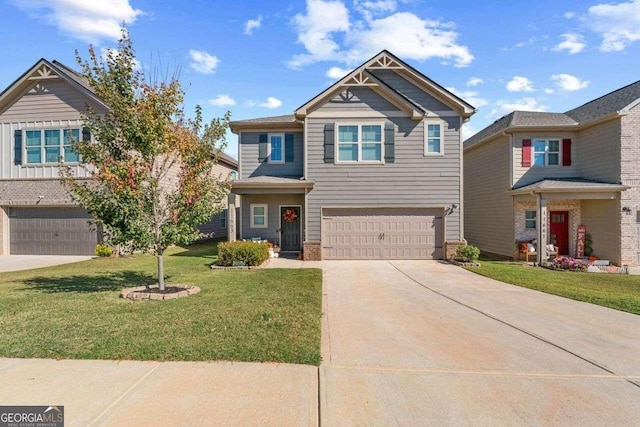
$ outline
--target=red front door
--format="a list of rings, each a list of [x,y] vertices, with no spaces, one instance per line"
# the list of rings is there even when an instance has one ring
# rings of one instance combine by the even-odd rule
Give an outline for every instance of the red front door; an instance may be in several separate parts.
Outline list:
[[[569,224],[569,216],[568,211],[550,211],[550,227],[551,241],[555,240],[555,246],[558,246],[560,255],[569,255],[569,241],[568,236]]]

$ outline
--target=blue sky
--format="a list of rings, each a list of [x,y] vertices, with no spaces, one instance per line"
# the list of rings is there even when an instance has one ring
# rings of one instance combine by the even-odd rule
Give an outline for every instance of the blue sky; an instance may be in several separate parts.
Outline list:
[[[180,79],[187,92],[186,105],[188,112],[197,104],[202,105],[207,118],[220,116],[229,108],[234,119],[288,114],[354,67],[386,48],[437,82],[458,94],[479,109],[464,129],[466,138],[513,109],[562,112],[640,79],[640,0],[612,1],[486,0],[482,1],[370,0],[223,1],[103,0],[5,0],[0,3],[0,15],[4,17],[2,35],[3,64],[0,68],[0,86],[6,87],[41,57],[75,66],[74,49],[85,56],[90,42],[101,50],[114,46],[120,23],[126,22],[143,68],[181,69]],[[227,152],[236,157],[237,137],[230,134]]]

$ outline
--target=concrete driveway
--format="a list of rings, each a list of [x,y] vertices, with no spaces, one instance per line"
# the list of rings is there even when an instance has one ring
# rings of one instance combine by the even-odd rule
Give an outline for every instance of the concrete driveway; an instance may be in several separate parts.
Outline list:
[[[420,261],[362,261],[358,262],[323,262],[325,294],[323,334],[323,362],[320,378],[320,402],[321,420],[324,425],[635,425],[640,421],[640,316],[625,313],[500,283],[443,263]]]
[[[53,266],[78,262],[88,260],[94,258],[93,256],[46,255],[7,255],[5,256],[0,256],[0,272],[6,272],[26,270]]]

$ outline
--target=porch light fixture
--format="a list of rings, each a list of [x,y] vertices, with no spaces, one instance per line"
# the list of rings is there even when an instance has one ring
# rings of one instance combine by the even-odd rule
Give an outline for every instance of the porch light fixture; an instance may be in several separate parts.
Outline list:
[[[447,216],[453,213],[458,207],[456,204],[453,204],[446,208],[445,212],[445,216]]]
[[[626,206],[622,207],[622,212],[626,213],[627,215],[631,214],[631,210],[632,211],[630,207]]]

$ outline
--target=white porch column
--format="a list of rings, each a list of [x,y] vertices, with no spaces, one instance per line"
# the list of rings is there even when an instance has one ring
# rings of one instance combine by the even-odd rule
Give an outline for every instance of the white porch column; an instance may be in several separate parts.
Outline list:
[[[227,220],[227,230],[228,234],[227,238],[230,243],[236,240],[237,231],[236,220],[236,201],[237,195],[233,193],[229,193],[228,197]]]
[[[537,204],[537,227],[538,225],[537,233],[538,237],[537,250],[537,262],[540,263],[548,258],[546,247],[548,239],[548,200],[541,195],[538,195]]]

